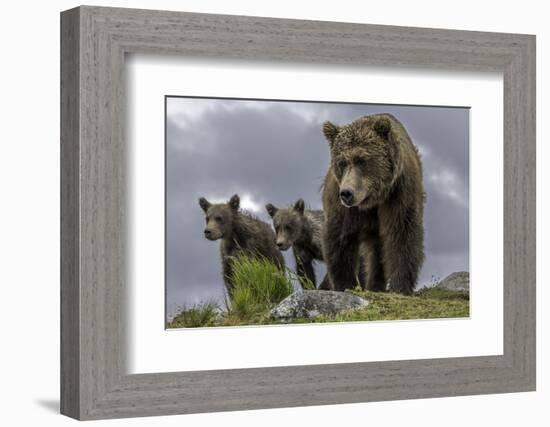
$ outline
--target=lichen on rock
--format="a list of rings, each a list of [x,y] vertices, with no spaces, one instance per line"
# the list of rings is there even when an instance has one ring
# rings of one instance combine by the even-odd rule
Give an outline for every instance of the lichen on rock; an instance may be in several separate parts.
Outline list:
[[[447,289],[453,291],[465,292],[469,292],[469,272],[454,272],[443,279],[436,287]]]
[[[305,291],[293,293],[276,306],[270,313],[272,318],[280,320],[291,320],[297,318],[308,318],[310,319],[321,316],[332,316],[344,311],[363,308],[368,305],[368,301],[352,293],[344,292],[313,290],[307,290]]]

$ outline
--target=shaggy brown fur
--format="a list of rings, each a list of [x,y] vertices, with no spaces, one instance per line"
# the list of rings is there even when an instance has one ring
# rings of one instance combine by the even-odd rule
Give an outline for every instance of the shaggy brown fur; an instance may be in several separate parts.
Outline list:
[[[322,234],[323,212],[319,210],[313,210],[305,209],[305,205],[303,200],[299,199],[294,205],[288,208],[277,208],[271,203],[266,205],[266,210],[273,219],[273,223],[276,234],[276,245],[280,250],[285,251],[292,247],[296,265],[296,271],[299,277],[308,279],[316,287],[316,278],[314,268],[314,262],[317,260],[323,261],[322,248]],[[328,287],[326,279],[320,286],[321,289]]]
[[[329,122],[324,123],[323,130],[331,150],[331,165],[325,178],[323,190],[323,204],[326,222],[323,240],[324,257],[327,261],[328,273],[332,287],[337,290],[351,288],[360,282],[360,253],[366,259],[366,288],[375,291],[384,291],[388,282],[390,290],[406,294],[413,292],[424,258],[423,206],[425,197],[423,187],[422,167],[419,154],[401,123],[391,114],[378,114],[360,118],[347,125],[339,127]]]
[[[238,195],[233,195],[227,204],[212,204],[203,197],[199,199],[199,204],[205,213],[206,225],[204,232],[206,238],[213,241],[221,239],[220,248],[224,282],[229,295],[231,298],[233,285],[232,280],[232,262],[235,257],[242,254],[250,256],[262,256],[268,259],[282,269],[284,265],[284,258],[275,245],[275,236],[270,226],[249,214],[239,209],[240,200]]]

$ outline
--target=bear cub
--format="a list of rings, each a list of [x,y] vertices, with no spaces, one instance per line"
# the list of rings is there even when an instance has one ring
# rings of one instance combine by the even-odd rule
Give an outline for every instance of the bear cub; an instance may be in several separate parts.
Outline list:
[[[288,208],[278,208],[270,203],[266,205],[266,210],[273,220],[273,224],[276,234],[276,245],[281,251],[285,251],[292,247],[296,265],[296,271],[300,279],[308,279],[316,288],[316,278],[314,268],[314,262],[317,260],[324,261],[322,250],[322,235],[323,213],[321,210],[313,210],[305,209],[304,201],[299,198],[294,205]],[[328,289],[328,283],[325,279],[319,289]]]
[[[366,289],[376,291],[385,291],[389,282],[389,290],[410,295],[415,287],[424,258],[424,239],[423,210],[425,197],[420,156],[403,125],[391,114],[376,114],[362,117],[346,125],[337,126],[328,121],[323,124],[323,132],[330,148],[330,166],[325,178],[323,189],[323,206],[326,221],[324,230],[323,247],[331,289],[343,290],[360,284],[360,259],[364,257],[366,264]]]
[[[284,258],[275,245],[275,236],[270,226],[256,218],[247,212],[240,210],[240,198],[235,193],[227,203],[217,204],[211,203],[202,196],[199,200],[199,204],[205,213],[206,225],[204,233],[206,239],[213,241],[221,239],[220,252],[222,262],[223,278],[229,297],[232,297],[233,284],[232,279],[232,262],[238,255],[257,256],[262,256],[271,261],[281,269],[284,269]]]

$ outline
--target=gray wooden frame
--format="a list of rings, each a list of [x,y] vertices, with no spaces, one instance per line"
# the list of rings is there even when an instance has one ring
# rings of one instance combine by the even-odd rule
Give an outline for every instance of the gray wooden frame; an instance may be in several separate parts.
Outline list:
[[[535,390],[535,37],[530,35],[505,34],[218,15],[92,7],[84,6],[61,13],[61,413],[79,419],[93,419],[284,407]],[[367,64],[442,68],[453,70],[490,70],[504,73],[504,354],[496,356],[397,361],[128,375],[125,369],[126,193],[124,121],[124,57],[129,52],[167,53],[196,57],[214,57],[357,65]]]

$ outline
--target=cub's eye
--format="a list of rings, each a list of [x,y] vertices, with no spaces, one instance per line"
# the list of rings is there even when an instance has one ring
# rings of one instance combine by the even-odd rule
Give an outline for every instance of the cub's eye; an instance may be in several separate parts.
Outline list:
[[[216,216],[215,215],[214,220],[219,223],[223,223],[223,218],[220,216]]]
[[[284,227],[285,231],[290,232],[292,229],[290,225],[285,225]]]
[[[339,160],[337,163],[338,168],[342,170],[346,168],[347,164],[348,163],[344,160]]]

